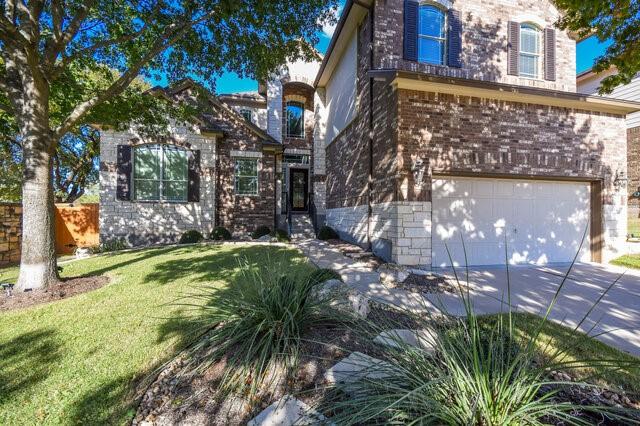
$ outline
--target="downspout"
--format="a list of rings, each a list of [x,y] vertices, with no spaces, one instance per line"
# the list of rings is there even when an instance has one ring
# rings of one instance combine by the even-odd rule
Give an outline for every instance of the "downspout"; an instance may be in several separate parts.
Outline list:
[[[373,161],[374,115],[374,100],[373,87],[374,79],[370,72],[369,83],[369,139],[368,143],[369,147],[369,156],[368,185],[367,236],[367,242],[369,250],[373,251],[371,238],[372,206],[372,201],[373,165]],[[374,66],[374,28],[375,18],[374,14],[375,4],[375,0],[370,7],[369,5],[369,30],[370,34],[369,43],[369,71],[373,70]]]

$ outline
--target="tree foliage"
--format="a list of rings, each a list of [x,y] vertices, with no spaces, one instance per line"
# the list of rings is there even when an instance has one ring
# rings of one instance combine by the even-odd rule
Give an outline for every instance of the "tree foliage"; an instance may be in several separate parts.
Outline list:
[[[629,83],[640,70],[640,0],[555,0],[556,5],[563,15],[558,24],[560,28],[574,32],[581,38],[594,35],[601,42],[609,40],[613,42],[607,49],[603,56],[598,58],[593,68],[594,72],[601,72],[616,67],[617,73],[601,80],[600,94],[611,93],[615,87]]]

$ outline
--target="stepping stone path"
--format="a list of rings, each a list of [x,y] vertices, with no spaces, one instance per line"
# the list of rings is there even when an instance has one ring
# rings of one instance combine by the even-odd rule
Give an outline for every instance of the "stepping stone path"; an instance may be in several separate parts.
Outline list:
[[[372,379],[383,379],[389,375],[384,370],[393,367],[388,363],[359,352],[354,352],[346,358],[336,364],[325,373],[325,378],[328,383],[333,384],[349,384],[354,383],[363,378]]]
[[[282,399],[272,404],[264,410],[252,420],[248,422],[248,426],[281,426],[304,425],[330,424],[322,414],[314,410],[303,402],[289,395],[285,395]]]
[[[429,353],[435,353],[435,346],[434,331],[427,329],[420,330],[402,329],[392,329],[381,333],[376,337],[374,338],[374,342],[385,346],[396,348],[401,348],[405,344],[424,350]]]

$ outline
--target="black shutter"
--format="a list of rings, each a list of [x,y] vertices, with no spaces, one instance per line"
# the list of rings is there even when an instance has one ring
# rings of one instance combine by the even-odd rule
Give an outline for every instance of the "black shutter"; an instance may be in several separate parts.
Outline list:
[[[511,75],[519,75],[519,56],[520,34],[520,24],[517,22],[509,21],[508,24],[508,60],[507,58],[508,74]]]
[[[131,200],[132,158],[131,154],[133,149],[128,145],[117,145],[117,177],[116,200],[128,201]]]
[[[404,59],[411,61],[418,61],[418,14],[419,4],[414,0],[405,0],[404,5]]]
[[[194,150],[189,152],[188,163],[188,202],[200,202],[200,150]]]
[[[555,29],[551,28],[545,28],[544,33],[544,75],[546,80],[552,81],[556,81],[556,36]]]
[[[460,68],[462,67],[461,60],[461,56],[462,42],[461,38],[462,26],[460,17],[460,13],[458,10],[448,9],[448,66]]]

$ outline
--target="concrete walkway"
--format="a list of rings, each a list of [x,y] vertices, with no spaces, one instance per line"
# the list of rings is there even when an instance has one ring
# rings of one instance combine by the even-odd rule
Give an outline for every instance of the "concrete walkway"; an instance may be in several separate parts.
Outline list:
[[[617,282],[581,325],[580,330],[587,333],[608,344],[640,357],[640,271],[625,270],[611,265],[589,264],[576,264],[562,289],[550,316],[551,320],[573,328],[580,322],[603,292],[625,271],[624,276]],[[509,281],[506,268],[474,268],[469,270],[469,291],[475,312],[482,314],[496,313],[507,310],[508,290],[510,286],[511,306],[516,310],[544,315],[570,265],[546,267],[526,266],[509,267]],[[317,267],[334,269],[342,275],[343,280],[374,300],[419,312],[427,311],[433,314],[444,312],[454,315],[464,315],[462,300],[458,295],[446,294],[431,294],[424,296],[398,289],[387,288],[379,282],[379,274],[373,271],[363,263],[345,256],[329,244],[316,240],[306,240],[296,243]],[[454,280],[453,270],[439,270],[438,272]],[[466,284],[466,271],[462,269],[457,271],[460,280]]]

